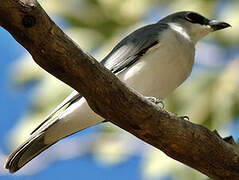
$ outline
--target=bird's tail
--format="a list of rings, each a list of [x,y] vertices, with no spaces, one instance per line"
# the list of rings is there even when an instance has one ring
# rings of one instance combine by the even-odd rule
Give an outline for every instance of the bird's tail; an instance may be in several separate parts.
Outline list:
[[[18,170],[35,157],[43,151],[63,138],[67,137],[86,128],[102,123],[104,119],[99,116],[92,111],[83,97],[78,100],[74,101],[69,105],[66,103],[58,109],[66,109],[54,118],[54,115],[50,115],[52,116],[46,120],[32,133],[28,139],[13,152],[10,155],[7,160],[5,167],[7,169],[12,173],[16,172]],[[68,106],[65,108],[63,107]]]
[[[20,146],[13,152],[11,154],[8,158],[5,165],[5,167],[7,170],[8,168],[10,173],[14,173],[39,154],[46,149],[55,143],[57,142],[53,142],[50,144],[46,144],[44,141],[44,132],[41,133],[37,134],[34,136],[32,136]]]

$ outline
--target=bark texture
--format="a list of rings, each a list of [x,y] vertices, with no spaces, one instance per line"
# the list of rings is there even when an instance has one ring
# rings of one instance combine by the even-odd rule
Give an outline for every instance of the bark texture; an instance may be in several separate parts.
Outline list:
[[[92,57],[88,54],[80,49],[48,16],[36,0],[0,0],[0,25],[5,29],[30,53],[37,64],[50,73],[81,93],[87,100],[92,109],[101,116],[148,143],[161,150],[169,156],[199,171],[216,180],[239,180],[239,152],[232,138],[228,138],[222,139],[217,132],[213,132],[204,127],[179,118],[173,114],[161,109],[147,100],[139,94],[131,89],[126,87],[120,80],[109,71],[101,65]]]

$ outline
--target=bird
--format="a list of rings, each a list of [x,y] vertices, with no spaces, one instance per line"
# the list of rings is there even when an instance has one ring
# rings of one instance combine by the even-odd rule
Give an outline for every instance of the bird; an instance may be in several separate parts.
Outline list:
[[[215,20],[211,20],[196,12],[190,11],[180,11],[167,16],[155,23],[144,26],[131,33],[118,43],[112,50],[100,63],[113,73],[128,86],[134,89],[146,97],[154,97],[160,100],[164,99],[168,96],[180,85],[188,78],[192,71],[195,55],[195,47],[198,41],[208,34],[215,31],[231,27],[231,25],[225,22]],[[105,120],[90,109],[85,98],[77,91],[73,91],[65,100],[57,106],[29,136],[29,138],[14,151],[9,156],[5,164],[5,167],[11,174],[17,171],[39,154],[60,140],[75,133],[92,126],[105,122]]]

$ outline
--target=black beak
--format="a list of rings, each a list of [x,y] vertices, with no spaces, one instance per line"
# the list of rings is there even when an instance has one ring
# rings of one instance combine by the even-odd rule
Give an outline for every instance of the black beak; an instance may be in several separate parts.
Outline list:
[[[231,27],[231,25],[225,22],[221,22],[216,20],[210,20],[209,22],[209,26],[215,31],[227,28],[227,27]]]

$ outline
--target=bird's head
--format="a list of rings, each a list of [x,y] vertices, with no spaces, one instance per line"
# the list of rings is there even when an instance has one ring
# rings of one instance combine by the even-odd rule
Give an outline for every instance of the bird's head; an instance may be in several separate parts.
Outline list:
[[[178,12],[170,15],[166,17],[159,21],[159,23],[164,23],[168,24],[171,29],[175,30],[189,38],[195,43],[202,38],[211,32],[212,32],[223,29],[229,27],[231,27],[231,25],[225,22],[223,22],[215,20],[211,20],[195,12],[189,11],[181,11],[183,12]]]

